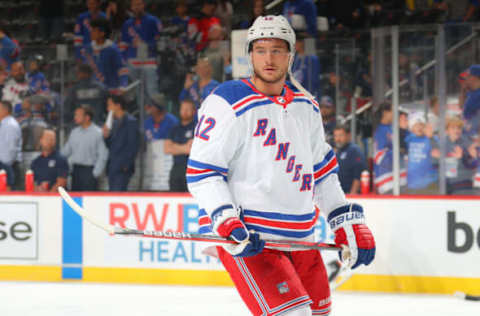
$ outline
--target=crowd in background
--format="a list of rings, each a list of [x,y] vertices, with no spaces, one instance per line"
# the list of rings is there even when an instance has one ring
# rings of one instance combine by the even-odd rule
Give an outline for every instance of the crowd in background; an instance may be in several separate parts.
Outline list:
[[[369,28],[389,25],[406,24],[474,22],[480,19],[480,3],[475,0],[364,0],[288,0],[268,11],[265,6],[272,1],[186,0],[171,1],[121,0],[52,1],[39,1],[33,12],[37,27],[27,34],[17,27],[23,22],[15,20],[0,23],[0,169],[6,170],[9,189],[23,190],[25,170],[33,170],[36,191],[56,191],[57,187],[69,185],[73,191],[93,191],[99,189],[99,179],[106,177],[110,191],[125,191],[135,171],[137,156],[146,149],[141,144],[163,139],[162,153],[174,157],[169,172],[169,190],[179,192],[186,191],[185,172],[197,118],[195,113],[205,98],[223,81],[232,79],[232,58],[229,43],[232,30],[247,29],[257,16],[268,14],[284,14],[297,33],[296,54],[292,71],[297,80],[319,100],[327,139],[335,149],[340,166],[339,176],[345,193],[360,193],[360,174],[365,170],[372,171],[374,192],[390,193],[393,185],[392,107],[388,102],[371,107],[377,111],[366,111],[359,119],[360,138],[374,137],[374,150],[350,137],[350,128],[342,119],[349,111],[352,97],[366,103],[372,96],[372,56],[367,38]],[[447,193],[452,194],[474,194],[480,182],[479,146],[480,66],[458,70],[459,115],[448,117],[446,125],[447,143]],[[432,97],[428,111],[404,110],[400,114],[401,140],[401,176],[402,192],[413,194],[434,194],[438,192],[439,131],[437,98]],[[41,50],[28,50],[31,43],[47,47],[64,42],[71,48],[71,69],[65,91],[60,90],[57,73],[51,71],[51,62]],[[403,51],[399,57],[400,80],[409,79],[408,88],[403,88],[401,98],[412,100],[421,96],[424,82],[410,75],[419,69],[420,56]],[[331,56],[331,38],[353,38],[359,45],[340,57],[342,70],[335,69]],[[425,37],[413,36],[407,40],[417,46],[425,45]],[[0,12],[22,8],[21,3],[12,7],[6,3],[0,5]],[[60,128],[66,132],[64,144],[58,144]],[[140,111],[147,112],[142,126],[138,126]],[[26,165],[24,156],[31,152],[37,153]],[[310,39],[314,39],[314,51],[308,48]],[[342,113],[337,113],[338,103],[342,103]],[[146,109],[138,109],[142,101]],[[68,9],[76,16],[68,16]]]

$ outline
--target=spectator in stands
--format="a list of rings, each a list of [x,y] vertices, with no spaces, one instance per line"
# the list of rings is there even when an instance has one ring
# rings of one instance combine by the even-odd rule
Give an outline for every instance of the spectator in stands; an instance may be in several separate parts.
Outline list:
[[[64,27],[64,14],[65,0],[39,0],[37,10],[38,10],[39,24],[39,31],[38,35],[40,40],[48,42],[51,40],[56,41],[60,39],[62,35]]]
[[[22,139],[21,130],[19,125],[16,120],[12,116],[12,105],[7,101],[0,101],[0,162],[4,165],[4,169],[7,171],[7,175],[10,179],[10,183],[14,182],[14,173],[16,161],[21,157]]]
[[[408,124],[409,124],[410,133],[405,139],[407,146],[408,157],[407,170],[407,193],[414,194],[433,194],[438,193],[438,183],[437,185],[438,175],[437,170],[433,163],[432,154],[433,146],[432,141],[433,133],[433,129],[427,125],[423,112],[417,112],[410,115]]]
[[[336,123],[335,106],[333,102],[331,97],[327,96],[323,96],[320,100],[320,109],[325,132],[326,141],[333,147],[334,146],[333,133]]]
[[[147,96],[147,100],[157,93],[159,85],[158,81],[157,64],[156,58],[157,56],[157,49],[156,42],[159,37],[162,30],[162,23],[158,18],[145,12],[145,4],[143,0],[131,0],[131,10],[134,16],[125,22],[122,28],[122,38],[119,46],[128,65],[130,75],[133,80],[140,80],[144,77],[145,92]]]
[[[21,110],[16,118],[20,125],[22,133],[22,151],[40,151],[40,139],[44,131],[49,126],[43,114],[42,108],[45,101],[43,97],[39,96],[31,96],[24,99],[21,106]]]
[[[215,0],[202,0],[202,4],[200,12],[192,16],[189,21],[188,28],[188,33],[190,40],[196,43],[196,48],[197,52],[203,51],[207,47],[208,41],[211,41],[210,35],[210,31],[212,27],[216,26],[220,26],[220,20],[213,15],[216,9],[217,1]]]
[[[295,31],[307,32],[310,37],[316,37],[317,31],[317,9],[315,5],[312,0],[288,0],[284,2],[283,10],[283,14],[287,19],[292,26]]]
[[[97,81],[102,83],[111,93],[118,93],[127,87],[128,83],[128,69],[117,46],[109,39],[110,33],[110,26],[108,21],[104,18],[92,19],[90,26],[92,42],[84,47],[81,51],[81,59],[92,68]]]
[[[29,87],[24,66],[22,62],[14,62],[11,66],[10,77],[5,84],[3,89],[3,93],[2,100],[10,101],[14,107],[18,104],[21,104],[23,99],[29,91]]]
[[[93,121],[98,125],[101,126],[105,120],[106,116],[106,112],[107,90],[103,84],[93,79],[93,69],[87,64],[81,64],[77,66],[77,76],[78,81],[68,90],[65,102],[65,120],[67,123],[73,121],[73,113],[76,108],[81,105],[87,105],[91,107],[94,113],[92,117]]]
[[[466,137],[462,136],[462,129],[464,124],[460,118],[452,117],[446,121],[446,132],[447,136],[446,143],[446,157],[442,158],[437,144],[432,152],[432,157],[439,159],[445,159],[446,166],[447,190],[447,194],[457,195],[458,194],[473,194],[472,181],[475,169],[479,166],[478,154],[475,143],[470,142]]]
[[[375,176],[374,181],[375,186],[378,193],[383,194],[390,193],[393,188],[393,148],[392,139],[393,133],[392,129],[393,113],[392,108],[390,103],[384,103],[379,106],[380,117],[380,121],[374,133],[374,172]],[[406,184],[406,172],[404,169],[404,164],[401,160],[400,169],[400,185],[402,186]]]
[[[92,122],[94,115],[93,109],[87,105],[81,105],[75,111],[74,120],[78,126],[73,129],[68,139],[61,152],[69,161],[73,168],[72,173],[72,180],[71,189],[74,191],[93,191],[97,190],[97,180],[104,171],[108,157],[108,151],[104,142],[101,128]]]
[[[28,64],[27,63],[28,69],[27,78],[28,84],[30,88],[34,93],[38,93],[46,95],[49,95],[50,85],[44,74],[41,69],[44,62],[44,56],[36,54],[30,58]]]
[[[320,86],[319,82],[320,70],[319,58],[315,55],[307,55],[305,51],[305,38],[304,34],[299,33],[295,44],[296,52],[294,61],[292,67],[292,72],[296,80],[300,82],[312,95],[318,99],[320,98]]]
[[[203,101],[220,83],[212,78],[212,68],[208,59],[206,58],[199,58],[195,67],[195,72],[198,78],[194,78],[194,73],[188,73],[185,79],[184,88],[181,92],[179,98],[180,102],[187,98],[192,99],[195,103],[197,110]]]
[[[172,18],[170,22],[170,23],[179,27],[183,32],[187,32],[188,26],[188,25],[190,18],[188,14],[188,7],[187,0],[177,0],[176,3],[175,7],[175,11],[177,15]]]
[[[129,17],[127,10],[126,4],[126,0],[118,0],[114,1],[108,1],[107,7],[105,11],[107,19],[111,22],[112,33],[110,37],[112,41],[116,43],[120,42],[121,38],[121,29],[124,23]]]
[[[66,187],[69,169],[67,160],[56,149],[56,135],[54,131],[49,129],[45,129],[40,139],[41,149],[41,153],[31,164],[31,169],[34,173],[35,191],[48,192],[57,192],[59,186]]]
[[[106,18],[105,13],[100,10],[100,0],[86,0],[86,4],[88,11],[82,13],[77,17],[76,22],[74,29],[74,42],[76,58],[81,60],[81,49],[91,43],[91,29],[90,24],[93,19],[102,18]]]
[[[0,24],[0,65],[4,67],[6,70],[10,70],[11,65],[18,60],[20,49],[17,43],[6,34],[5,28],[1,22]]]
[[[137,121],[133,116],[126,112],[126,102],[123,96],[112,94],[107,99],[108,110],[113,112],[114,121],[111,131],[105,124],[103,128],[103,134],[109,151],[109,155],[107,167],[107,173],[110,191],[126,191],[131,177],[134,173],[136,156],[139,148],[139,134]]]
[[[207,46],[201,55],[201,58],[207,58],[212,68],[212,79],[219,82],[224,82],[225,62],[225,56],[230,53],[230,49],[228,45],[228,42],[224,41],[225,37],[225,33],[223,28],[217,25],[218,26],[213,26],[210,30],[209,41]]]
[[[219,18],[221,26],[225,30],[226,34],[230,34],[232,28],[233,6],[230,0],[217,0],[216,11],[215,9],[214,16],[218,18]]]
[[[350,130],[344,125],[335,126],[334,133],[334,138],[336,154],[339,166],[339,170],[338,174],[341,186],[344,192],[350,194],[360,194],[360,178],[362,171],[367,169],[367,168],[363,153],[359,146],[351,142]]]
[[[4,99],[3,98],[3,90],[6,82],[8,78],[8,71],[7,71],[5,66],[0,64],[0,100]]]
[[[195,103],[191,99],[186,99],[181,102],[180,109],[180,124],[179,124],[172,128],[167,139],[164,144],[164,153],[173,155],[174,159],[174,164],[170,172],[169,183],[170,191],[177,192],[188,192],[186,181],[186,170],[188,157],[190,153],[191,147],[193,141],[195,125],[194,119],[195,115]]]
[[[468,75],[466,81],[469,91],[463,107],[463,116],[465,120],[465,131],[468,136],[473,137],[477,137],[477,132],[480,127],[480,64],[470,66],[468,70]]]
[[[257,17],[266,15],[265,9],[264,2],[263,0],[251,0],[252,2],[250,6],[251,9],[250,12],[248,20],[244,20],[239,22],[238,26],[235,28],[242,29],[248,29],[253,23]]]
[[[149,114],[145,120],[144,125],[145,136],[147,141],[151,141],[161,139],[167,139],[168,136],[173,127],[175,127],[179,122],[177,118],[172,114],[167,112],[165,107],[166,101],[164,94],[156,94],[152,99],[149,105],[147,105],[147,113]]]

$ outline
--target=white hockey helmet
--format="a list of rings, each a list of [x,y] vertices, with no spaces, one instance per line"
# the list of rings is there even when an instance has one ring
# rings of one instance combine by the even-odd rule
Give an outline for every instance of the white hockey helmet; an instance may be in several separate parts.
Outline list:
[[[296,37],[294,32],[287,19],[282,16],[266,15],[268,16],[259,16],[248,30],[247,39],[245,45],[245,52],[248,58],[250,68],[252,68],[250,56],[249,57],[252,43],[256,40],[264,38],[275,38],[287,41],[290,53],[289,68],[289,72],[293,62],[295,50],[295,45]]]

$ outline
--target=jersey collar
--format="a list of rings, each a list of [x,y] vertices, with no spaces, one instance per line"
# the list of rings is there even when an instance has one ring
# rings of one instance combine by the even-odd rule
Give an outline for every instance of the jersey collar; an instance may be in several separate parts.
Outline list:
[[[290,102],[292,102],[294,98],[294,92],[285,84],[281,95],[279,96],[270,96],[266,95],[258,90],[250,80],[251,79],[242,79],[242,83],[243,82],[247,85],[256,93],[268,98],[272,102],[282,106],[284,108],[286,108]]]

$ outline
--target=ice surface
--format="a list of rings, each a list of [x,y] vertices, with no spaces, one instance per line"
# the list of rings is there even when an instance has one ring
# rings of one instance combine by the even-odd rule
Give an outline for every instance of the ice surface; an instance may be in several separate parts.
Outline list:
[[[171,286],[135,285],[78,283],[43,283],[21,282],[0,282],[0,315],[5,316],[107,316],[132,316],[136,315],[175,316],[231,316],[250,315],[234,288],[226,287],[193,287]],[[461,300],[452,296],[376,294],[334,292],[333,297],[333,316],[386,316],[480,316],[480,302],[472,302]]]

